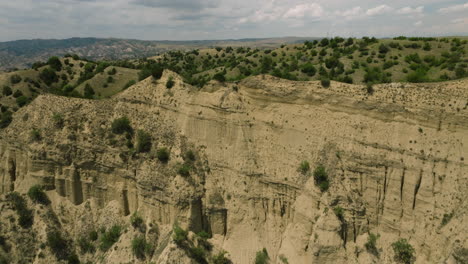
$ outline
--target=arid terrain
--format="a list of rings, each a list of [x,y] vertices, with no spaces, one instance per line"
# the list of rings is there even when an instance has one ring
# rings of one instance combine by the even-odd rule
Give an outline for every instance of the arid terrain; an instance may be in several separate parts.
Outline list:
[[[371,93],[365,85],[334,82],[327,89],[318,81],[291,81],[263,74],[228,83],[211,80],[202,89],[186,83],[178,74],[165,69],[160,79],[150,76],[109,98],[98,100],[67,97],[44,93],[13,113],[11,124],[0,132],[0,257],[4,263],[229,263],[448,263],[468,263],[468,201],[468,80],[464,79],[433,83],[396,83],[374,84]]]

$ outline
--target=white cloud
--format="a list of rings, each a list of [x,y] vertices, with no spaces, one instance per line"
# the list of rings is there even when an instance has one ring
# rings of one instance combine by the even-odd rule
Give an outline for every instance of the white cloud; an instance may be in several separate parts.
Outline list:
[[[393,11],[393,8],[389,6],[384,4],[385,5],[381,5],[374,8],[369,9],[366,11],[366,15],[370,16],[374,16],[384,14]]]
[[[413,24],[413,25],[417,27],[421,26],[423,23],[422,21],[418,21]]]
[[[286,12],[283,16],[283,18],[303,18],[307,16],[308,17],[320,17],[324,15],[325,14],[324,10],[321,5],[320,5],[316,3],[311,3],[309,4],[300,4],[293,7],[286,11]]]
[[[335,15],[342,17],[348,20],[354,19],[357,18],[362,17],[363,13],[363,9],[359,6],[343,11],[339,11],[335,12]]]
[[[462,4],[450,6],[443,8],[442,8],[437,11],[440,13],[447,13],[456,12],[465,11],[463,10],[468,9],[468,3],[464,3],[466,4]]]
[[[421,6],[413,8],[408,6],[409,7],[404,7],[397,10],[397,14],[408,15],[422,14],[424,10],[424,6]]]

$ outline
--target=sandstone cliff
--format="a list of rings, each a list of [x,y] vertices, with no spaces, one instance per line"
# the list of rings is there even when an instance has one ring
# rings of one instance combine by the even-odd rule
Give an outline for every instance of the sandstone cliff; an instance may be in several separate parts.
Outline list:
[[[97,101],[42,95],[15,114],[13,123],[0,133],[0,193],[4,193],[2,200],[0,229],[8,241],[21,241],[20,234],[34,237],[27,250],[15,245],[11,250],[13,259],[18,261],[23,257],[34,263],[56,262],[43,246],[47,227],[57,226],[71,238],[116,223],[129,226],[129,217],[135,212],[141,215],[147,227],[142,234],[156,247],[148,262],[161,263],[196,263],[172,241],[172,229],[175,223],[195,233],[204,230],[212,234],[213,252],[227,251],[233,263],[253,263],[256,252],[265,247],[273,263],[394,263],[394,254],[391,244],[400,238],[406,238],[415,249],[416,263],[464,263],[467,257],[468,235],[468,81],[424,84],[387,84],[375,86],[375,92],[370,96],[362,86],[334,83],[326,90],[317,82],[293,82],[266,76],[248,78],[237,84],[211,83],[200,90],[183,83],[174,73],[166,71],[161,80],[144,80],[111,99]],[[44,185],[52,202],[50,206],[30,205],[36,214],[31,234],[27,231],[15,232],[15,223],[7,220],[12,213],[6,202],[5,194],[11,191],[26,192],[34,184]],[[127,115],[133,128],[147,131],[152,137],[152,150],[148,153],[135,153],[125,145],[126,137],[110,133],[111,121]],[[125,263],[139,261],[132,255],[129,241],[140,231],[128,228],[113,248],[105,253],[78,254],[82,262]],[[324,167],[330,179],[330,188],[323,193],[314,182],[313,171],[319,164]],[[182,176],[177,171],[188,149],[195,153],[195,160],[189,176]],[[371,253],[364,247],[370,233],[378,234],[377,252]],[[157,160],[156,150],[167,146],[171,158],[167,164]],[[57,127],[52,117],[55,112],[63,116],[63,127]],[[297,169],[302,161],[310,162],[310,171],[301,172]],[[168,90],[165,84],[170,75],[177,84]],[[38,131],[41,138],[31,139],[31,131]],[[47,214],[57,215],[54,223]],[[338,217],[335,208],[343,209]]]

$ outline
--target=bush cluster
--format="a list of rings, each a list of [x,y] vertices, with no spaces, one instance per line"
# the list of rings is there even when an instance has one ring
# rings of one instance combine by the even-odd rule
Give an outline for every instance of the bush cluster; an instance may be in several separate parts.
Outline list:
[[[414,255],[415,251],[413,247],[410,245],[406,239],[399,239],[399,240],[391,244],[394,251],[394,258],[396,262],[405,264],[409,264],[414,263],[415,259],[416,259]]]
[[[115,134],[122,134],[126,132],[131,133],[133,132],[133,130],[130,124],[130,123],[129,119],[125,116],[124,117],[118,118],[113,121],[111,127],[111,131]]]
[[[320,165],[314,170],[314,178],[316,185],[318,185],[321,191],[324,192],[328,190],[329,186],[329,182],[328,175],[326,171],[324,166]]]
[[[12,202],[13,206],[13,208],[18,214],[19,218],[18,222],[20,226],[24,228],[28,228],[32,226],[33,222],[33,211],[29,209],[28,210],[27,204],[25,200],[20,194],[16,192],[13,192],[8,195],[8,199]]]
[[[42,187],[39,185],[34,185],[29,189],[28,194],[29,197],[33,202],[38,203],[45,205],[51,204],[50,203],[50,201],[47,195],[44,191]]]

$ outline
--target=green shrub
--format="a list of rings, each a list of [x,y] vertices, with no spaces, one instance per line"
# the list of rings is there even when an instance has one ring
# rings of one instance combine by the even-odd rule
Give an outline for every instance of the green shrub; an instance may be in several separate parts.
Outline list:
[[[163,73],[163,71],[164,69],[158,65],[157,65],[152,68],[151,73],[152,77],[157,80],[161,78]]]
[[[80,264],[80,262],[79,258],[76,254],[72,253],[74,254],[69,255],[67,259],[68,264]]]
[[[330,79],[326,78],[322,78],[321,81],[321,83],[322,87],[326,88],[330,87],[331,82]]]
[[[223,72],[218,72],[220,73],[216,73],[213,77],[213,79],[218,81],[221,82],[225,82],[226,80],[225,76]]]
[[[13,74],[15,75],[10,76],[10,80],[12,84],[16,84],[22,81],[22,78],[17,74]]]
[[[13,97],[15,98],[19,98],[20,96],[24,96],[23,95],[22,91],[18,89],[19,90],[17,90],[13,93]]]
[[[148,243],[147,243],[145,238],[143,237],[137,237],[132,240],[131,245],[132,251],[135,256],[140,259],[145,259],[147,253],[148,255],[151,251],[151,245]]]
[[[174,86],[175,82],[172,76],[170,76],[167,81],[166,84],[166,88],[169,89],[170,89]]]
[[[186,161],[190,161],[191,162],[195,161],[196,157],[194,152],[192,150],[188,150],[185,154],[184,156],[184,160]]]
[[[130,219],[131,225],[135,228],[136,228],[140,227],[143,223],[144,222],[142,217],[136,212],[134,213],[133,213]]]
[[[344,220],[344,209],[341,207],[339,206],[337,206],[333,208],[333,210],[338,219],[343,222]]]
[[[151,149],[151,137],[149,134],[142,130],[138,130],[137,133],[137,138],[136,151],[139,153],[145,152],[149,152]]]
[[[58,77],[54,70],[53,70],[50,68],[45,68],[40,72],[39,77],[46,85],[50,85],[58,81]]]
[[[16,102],[18,106],[18,107],[22,107],[26,105],[29,101],[29,98],[25,96],[18,96],[20,97],[16,98]]]
[[[83,254],[90,253],[94,253],[96,249],[94,245],[85,237],[82,237],[78,239],[78,245],[80,249]]]
[[[373,95],[374,91],[374,89],[372,83],[367,83],[366,86],[366,90],[367,94],[372,95]]]
[[[303,161],[300,163],[299,170],[302,174],[307,174],[305,173],[309,172],[310,168],[310,165],[308,161]]]
[[[118,241],[121,234],[122,229],[119,225],[114,225],[107,231],[101,236],[100,243],[100,250],[102,251],[106,251],[108,250]]]
[[[39,130],[34,128],[34,129],[31,130],[30,135],[30,139],[33,141],[40,141],[42,138],[41,134]]]
[[[189,250],[190,256],[194,259],[199,263],[207,263],[207,262],[205,258],[206,253],[204,249],[200,247],[191,247]]]
[[[29,189],[28,194],[29,197],[33,202],[38,203],[45,205],[51,204],[50,203],[50,201],[46,193],[44,192],[42,187],[38,185],[34,185]]]
[[[227,252],[226,251],[222,251],[212,257],[212,263],[215,264],[229,264],[233,263],[226,257]]]
[[[180,164],[178,169],[177,171],[179,175],[186,177],[190,176],[190,169],[191,169],[190,165],[186,164]]]
[[[117,72],[116,68],[112,68],[108,73],[110,75],[115,75]]]
[[[173,229],[173,239],[175,243],[179,246],[182,246],[185,241],[186,241],[188,236],[188,232],[180,227],[181,226],[175,225]]]
[[[95,94],[95,91],[94,90],[89,83],[86,83],[84,90],[84,98],[90,99],[94,99],[93,98]]]
[[[127,82],[123,88],[123,90],[125,90],[134,85],[135,83],[136,85],[136,81],[134,80],[129,80],[131,81]]]
[[[6,111],[2,113],[0,117],[0,128],[5,128],[11,123],[12,119],[12,113],[10,111]]]
[[[255,260],[255,264],[267,264],[269,262],[269,258],[267,250],[264,247],[263,250],[257,252],[256,255]]]
[[[4,85],[6,86],[3,86],[2,94],[6,96],[8,96],[12,94],[13,93],[11,87]]]
[[[49,58],[48,62],[47,63],[50,67],[56,71],[61,71],[62,67],[62,64],[59,58],[54,56],[54,57]]]
[[[445,226],[452,218],[454,213],[452,212],[448,214],[444,214],[441,224],[441,226]]]
[[[111,127],[111,131],[115,134],[122,134],[125,132],[127,132],[131,134],[133,131],[132,127],[131,127],[129,119],[125,116],[114,120],[112,123]]]
[[[314,171],[314,178],[315,182],[319,187],[322,192],[327,191],[329,187],[329,182],[328,175],[325,169],[326,168],[321,165],[319,165]]]
[[[409,264],[414,263],[415,259],[414,255],[415,251],[413,247],[408,243],[406,239],[399,239],[399,240],[391,244],[394,251],[394,258],[396,262],[400,263]]]
[[[114,78],[112,76],[108,76],[107,79],[107,83],[113,83],[114,82]]]
[[[89,235],[88,234],[90,240],[92,241],[96,241],[98,239],[98,235],[97,231],[94,230],[90,232]]]
[[[69,242],[65,239],[64,239],[59,231],[56,230],[47,232],[47,243],[49,247],[54,254],[57,258],[57,259],[62,260],[66,259],[69,255],[69,248],[68,246]]]
[[[58,128],[63,128],[64,124],[64,120],[62,115],[58,113],[55,113],[52,115],[52,119],[55,127]]]
[[[164,163],[166,163],[168,162],[170,157],[170,153],[168,149],[164,147],[158,149],[156,155],[158,159],[159,160]]]
[[[279,259],[280,259],[282,263],[287,264],[289,263],[288,260],[285,256],[281,254],[280,256],[279,254]]]
[[[376,246],[377,240],[380,236],[381,235],[372,234],[374,233],[369,233],[368,240],[365,244],[365,248],[371,253],[375,255],[378,255],[378,250]]]

